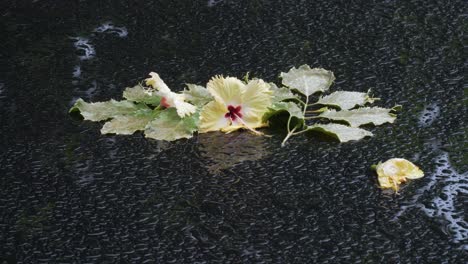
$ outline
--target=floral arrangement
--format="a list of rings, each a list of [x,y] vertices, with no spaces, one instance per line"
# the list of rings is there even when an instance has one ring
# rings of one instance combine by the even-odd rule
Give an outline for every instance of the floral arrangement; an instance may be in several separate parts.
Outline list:
[[[124,90],[122,101],[111,100],[104,102],[88,103],[79,98],[69,112],[79,111],[85,120],[98,121],[106,121],[101,130],[102,134],[115,134],[128,135],[140,130],[149,138],[169,141],[192,137],[194,132],[203,133],[218,131],[229,133],[240,129],[248,131],[256,135],[265,135],[259,128],[270,127],[280,127],[287,132],[282,144],[283,146],[290,137],[312,131],[326,134],[342,142],[361,139],[368,136],[373,136],[371,132],[359,127],[367,124],[380,125],[386,123],[393,123],[396,118],[395,112],[401,107],[397,106],[392,108],[368,107],[379,98],[372,98],[369,93],[344,91],[338,91],[317,97],[315,102],[311,103],[312,95],[326,93],[335,79],[333,72],[319,68],[311,68],[307,65],[303,65],[298,68],[293,67],[287,72],[281,72],[282,84],[279,88],[275,83],[268,83],[260,79],[249,79],[248,74],[243,80],[233,77],[215,76],[207,83],[206,87],[194,84],[187,84],[187,89],[178,93],[171,90],[157,73],[152,72],[146,82]]]

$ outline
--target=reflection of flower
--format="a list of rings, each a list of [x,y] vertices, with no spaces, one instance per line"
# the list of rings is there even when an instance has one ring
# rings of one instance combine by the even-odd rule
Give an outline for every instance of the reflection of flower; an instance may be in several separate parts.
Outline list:
[[[246,133],[235,133],[226,134],[215,133],[201,134],[197,137],[200,144],[200,152],[203,159],[203,164],[207,169],[210,174],[218,174],[221,170],[228,169],[236,165],[245,161],[255,161],[264,158],[270,154],[270,152],[266,147],[267,140],[263,137],[253,137]]]
[[[183,94],[179,94],[172,92],[169,88],[159,76],[156,72],[152,72],[149,75],[152,77],[146,79],[146,85],[150,86],[157,90],[157,95],[161,96],[161,105],[167,108],[172,107],[176,108],[178,115],[182,117],[195,113],[196,109],[194,105],[184,102],[185,98]]]
[[[266,125],[262,121],[262,117],[271,103],[271,92],[268,85],[262,80],[251,80],[246,84],[237,78],[216,76],[209,81],[207,85],[208,92],[216,99],[203,107],[201,114],[201,119],[200,132],[207,132],[220,130],[224,132],[231,132],[241,128],[245,128],[257,133],[255,129]]]
[[[423,171],[409,161],[404,159],[398,158],[393,158],[383,163],[379,163],[376,168],[378,176],[378,180],[381,188],[391,188],[398,192],[399,184],[406,182],[407,179],[417,179],[423,177],[424,175]]]

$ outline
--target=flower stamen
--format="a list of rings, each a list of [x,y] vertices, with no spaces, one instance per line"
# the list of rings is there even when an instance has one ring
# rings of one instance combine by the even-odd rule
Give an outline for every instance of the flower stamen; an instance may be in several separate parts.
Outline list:
[[[229,118],[231,121],[235,121],[238,118],[242,118],[241,110],[241,106],[240,105],[236,107],[229,105],[228,108],[229,113],[228,111],[225,115],[225,118]]]

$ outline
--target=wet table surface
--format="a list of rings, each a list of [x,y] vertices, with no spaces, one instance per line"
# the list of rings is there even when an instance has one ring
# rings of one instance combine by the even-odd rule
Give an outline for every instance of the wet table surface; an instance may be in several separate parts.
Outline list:
[[[465,1],[188,1],[76,1],[14,1],[0,4],[0,48],[0,262],[5,263],[299,263],[461,263],[467,260],[468,230],[466,205],[468,190],[466,84],[462,76],[466,69],[463,39],[467,29]],[[292,138],[286,147],[280,148],[282,136],[258,137],[245,133],[220,134],[212,133],[170,143],[146,140],[140,132],[130,136],[101,136],[99,130],[102,124],[83,121],[66,113],[77,97],[92,101],[120,99],[123,89],[145,78],[150,71],[157,71],[174,90],[183,90],[185,82],[205,84],[215,73],[241,77],[249,70],[251,76],[278,82],[278,73],[303,64],[331,69],[338,79],[331,90],[366,91],[370,88],[386,108],[399,103],[404,107],[395,124],[370,128],[375,137],[344,144],[303,137]],[[408,158],[424,169],[427,177],[407,183],[398,195],[380,190],[369,165],[394,157]]]

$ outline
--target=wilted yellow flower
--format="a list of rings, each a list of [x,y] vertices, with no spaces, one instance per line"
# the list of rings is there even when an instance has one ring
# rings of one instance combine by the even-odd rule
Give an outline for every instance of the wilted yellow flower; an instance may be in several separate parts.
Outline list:
[[[391,188],[397,192],[400,184],[406,182],[407,179],[417,179],[423,177],[424,175],[423,171],[409,161],[405,159],[398,158],[390,159],[383,163],[379,163],[376,167],[376,171],[378,175],[379,184],[381,188]]]
[[[262,117],[271,104],[271,99],[272,93],[269,88],[269,85],[262,80],[251,80],[246,84],[237,78],[229,77],[215,76],[207,83],[207,88],[210,93],[215,99],[204,106],[201,112],[201,117],[200,132],[216,131],[220,130],[224,132],[231,132],[243,128],[248,129],[256,133],[260,133],[254,129],[267,125],[262,122]]]
[[[147,86],[150,86],[157,90],[156,94],[161,96],[161,105],[167,108],[172,107],[176,108],[178,115],[182,117],[195,113],[196,107],[190,103],[184,102],[185,98],[184,94],[179,94],[172,92],[169,88],[159,76],[156,72],[151,72],[149,75],[152,77],[145,80]]]

